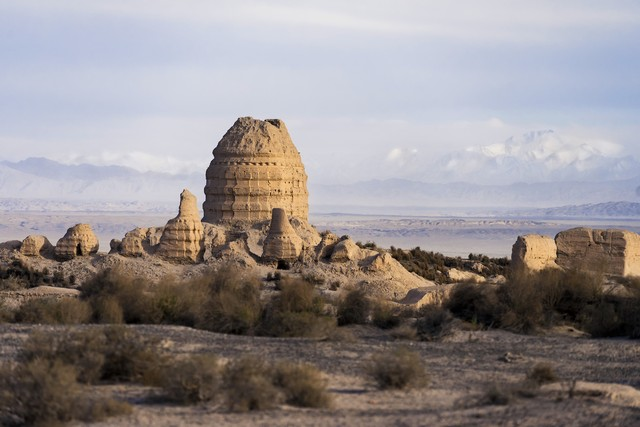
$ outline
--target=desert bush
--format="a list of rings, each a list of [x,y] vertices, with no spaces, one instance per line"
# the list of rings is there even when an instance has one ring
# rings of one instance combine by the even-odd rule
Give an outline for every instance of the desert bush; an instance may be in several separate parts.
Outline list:
[[[144,323],[148,316],[150,302],[145,283],[139,278],[133,277],[115,269],[108,269],[99,272],[80,287],[81,299],[88,301],[92,306],[94,320],[98,322],[105,322],[118,319],[120,311],[122,314],[122,320],[126,323]]]
[[[294,363],[283,361],[276,364],[273,369],[274,371],[272,375],[274,385],[283,392],[285,403],[301,407],[324,408],[331,406],[331,397],[326,390],[326,381],[323,377],[321,372],[313,365],[301,363]]]
[[[123,326],[108,326],[103,329],[106,344],[104,348],[105,361],[102,370],[102,379],[129,382],[141,382],[145,384],[157,385],[160,381],[165,360],[164,356],[158,352],[156,340],[144,338],[134,330]]]
[[[236,412],[245,412],[249,411],[269,409],[273,408],[282,401],[283,397],[281,391],[273,384],[272,377],[272,368],[262,359],[252,356],[246,356],[231,362],[227,366],[223,375],[223,386],[226,397],[226,403],[229,410]]]
[[[374,355],[368,367],[368,373],[379,389],[399,389],[423,387],[427,385],[429,380],[425,365],[420,356],[417,352],[412,351],[406,347],[401,346],[380,354]]]
[[[105,360],[104,349],[106,345],[104,334],[98,333],[94,330],[86,330],[73,332],[65,331],[54,334],[36,331],[29,335],[18,355],[18,360],[25,362],[36,360],[47,360],[51,361],[58,360],[68,365],[75,367],[78,381],[85,383],[96,383],[102,376],[102,369]]]
[[[538,276],[522,274],[516,277],[512,277],[509,281],[501,285],[498,290],[499,297],[503,304],[503,311],[501,314],[501,323],[503,327],[516,331],[527,333],[533,332],[544,323],[546,318],[545,313],[550,314],[549,307],[554,305],[552,301],[556,300],[555,284],[552,282],[548,282]]]
[[[372,323],[379,328],[384,329],[391,329],[399,326],[402,320],[399,314],[392,304],[384,301],[378,301],[373,305],[372,316]]]
[[[56,299],[54,298],[33,298],[26,301],[14,312],[14,321],[19,323],[42,324],[78,324],[88,322],[91,318],[91,307],[85,302],[72,297]]]
[[[499,301],[495,288],[489,285],[480,285],[473,283],[462,283],[455,285],[444,305],[454,316],[466,321],[479,324],[487,327],[498,326],[502,313],[502,307]]]
[[[271,300],[266,307],[257,332],[262,335],[286,337],[298,336],[305,337],[319,337],[329,335],[335,327],[335,318],[325,313],[323,300],[317,293],[311,284],[302,280],[287,279],[281,281],[280,293]]]
[[[551,364],[547,363],[538,363],[532,367],[532,369],[528,372],[526,376],[526,380],[536,385],[541,385],[551,383],[558,381],[558,378],[556,374],[555,370]]]
[[[209,296],[207,287],[203,280],[194,280],[182,282],[176,282],[169,279],[160,283],[151,289],[147,314],[145,322],[155,324],[167,324],[180,325],[192,327],[196,326],[203,313],[206,308],[206,303]]]
[[[41,359],[37,359],[25,363],[21,363],[10,367],[4,366],[0,372],[1,411],[3,415],[3,425],[48,425],[73,420],[77,400],[81,397],[80,387],[76,380],[76,370],[71,366],[65,364],[58,360],[53,361]]]
[[[371,311],[371,302],[367,296],[365,290],[360,288],[351,290],[339,301],[337,311],[337,321],[339,326],[342,326],[352,324],[363,324],[367,323],[369,315]]]
[[[158,351],[154,341],[143,337],[133,330],[122,326],[109,326],[102,328],[93,328],[81,331],[71,332],[67,331],[54,334],[48,334],[37,332],[30,335],[19,354],[19,359],[27,362],[35,360],[58,360],[76,367],[78,378],[81,382],[92,383],[102,380],[153,382],[158,375],[166,359]]]
[[[429,304],[421,307],[418,313],[418,317],[415,324],[416,333],[418,338],[424,341],[436,341],[449,334],[451,331],[453,320],[452,314],[446,309],[438,305],[433,305]]]
[[[174,401],[184,404],[194,404],[194,403],[211,401],[218,397],[221,392],[222,382],[222,367],[217,357],[210,354],[204,354],[191,356],[183,360],[175,361],[167,366],[163,373],[161,384],[167,398]]]
[[[73,420],[79,420],[89,422],[97,421],[111,416],[129,414],[132,409],[128,403],[112,399],[91,399],[82,393],[82,388],[76,380],[76,368],[58,359],[35,358],[35,359],[0,368],[0,424],[5,425],[54,425]]]
[[[488,384],[484,393],[481,400],[483,404],[492,405],[508,405],[516,400],[516,395],[514,392],[513,387],[507,384],[503,384],[495,382],[491,382],[493,383]]]
[[[257,277],[247,276],[237,269],[231,266],[224,266],[215,272],[207,274],[200,279],[206,288],[207,296],[203,303],[205,308],[200,314],[196,327],[217,332],[237,334],[246,334],[254,332],[262,313],[262,304],[260,300],[260,283]]]

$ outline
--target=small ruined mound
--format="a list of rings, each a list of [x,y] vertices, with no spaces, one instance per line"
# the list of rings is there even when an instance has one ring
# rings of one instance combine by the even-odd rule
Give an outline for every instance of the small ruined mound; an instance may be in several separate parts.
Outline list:
[[[196,262],[201,260],[204,249],[204,230],[197,207],[197,199],[192,193],[185,189],[180,196],[180,203],[178,215],[167,223],[162,233],[157,251],[157,255],[164,258],[180,262]]]
[[[153,253],[156,246],[160,243],[160,239],[163,233],[164,229],[163,227],[156,227],[142,228],[138,227],[126,233],[122,241],[112,240],[111,245],[111,253],[119,253],[120,255],[132,257],[138,257]]]
[[[519,236],[518,237],[512,248],[512,268],[515,270],[527,269],[531,271],[539,271],[551,267],[557,267],[555,262],[557,257],[557,251],[556,242],[551,238],[546,236],[529,234],[531,235]]]
[[[268,234],[264,240],[262,258],[263,261],[295,261],[299,256],[302,249],[302,240],[297,234],[289,222],[284,209],[278,208],[272,209],[272,216]]]
[[[512,249],[512,264],[515,269],[519,268],[531,271],[537,271],[549,267],[570,269],[575,268],[608,275],[621,277],[640,276],[640,235],[631,231],[617,229],[601,230],[582,227],[578,227],[559,232],[553,240],[549,237],[533,235],[519,236]]]
[[[307,177],[300,155],[293,143],[284,122],[276,119],[266,120],[257,120],[250,117],[243,117],[238,119],[226,133],[213,151],[214,158],[206,172],[205,201],[203,205],[204,214],[203,221],[210,223],[222,221],[242,221],[257,222],[270,219],[272,208],[283,208],[288,215],[308,220],[308,194],[306,185]]]
[[[630,276],[640,276],[640,235],[629,231],[614,229],[602,230],[581,227],[563,231],[557,234],[555,239],[558,250],[557,255],[557,264],[564,268],[585,268],[590,270],[623,277]]]
[[[54,254],[56,259],[63,261],[72,259],[76,257],[88,256],[97,253],[99,246],[99,242],[90,225],[88,224],[78,224],[68,229],[65,235],[56,243]]]
[[[42,235],[28,235],[22,242],[20,247],[20,251],[23,255],[28,256],[46,256],[52,254],[54,247],[46,237]]]

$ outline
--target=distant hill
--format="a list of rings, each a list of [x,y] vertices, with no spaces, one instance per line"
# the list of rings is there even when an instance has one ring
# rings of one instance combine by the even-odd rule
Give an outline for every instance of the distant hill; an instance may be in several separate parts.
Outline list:
[[[520,216],[544,217],[551,218],[580,218],[584,217],[595,218],[636,218],[640,219],[640,203],[632,202],[608,202],[604,203],[577,205],[573,205],[551,208],[526,211],[520,211],[515,215]]]
[[[66,165],[44,158],[31,158],[18,162],[0,161],[0,197],[4,199],[39,199],[61,201],[111,201],[134,202],[168,202],[177,200],[182,189],[187,188],[202,199],[205,182],[204,171],[186,175],[176,175],[154,172],[140,172],[130,168],[119,166],[98,166],[86,164],[76,165]]]

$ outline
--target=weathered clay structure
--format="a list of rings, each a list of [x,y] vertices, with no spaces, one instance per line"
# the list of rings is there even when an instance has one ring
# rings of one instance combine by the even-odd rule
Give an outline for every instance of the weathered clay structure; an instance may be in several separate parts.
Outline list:
[[[153,253],[156,246],[160,243],[160,239],[164,230],[164,227],[154,227],[144,228],[138,227],[126,233],[122,241],[114,239],[111,242],[111,253],[118,253],[121,255],[131,257],[139,257],[144,255]]]
[[[540,270],[548,267],[575,268],[616,276],[640,276],[640,235],[629,231],[612,229],[602,230],[580,227],[559,232],[553,241],[550,237],[533,235],[519,236],[512,249],[512,262],[514,268],[522,268],[532,271]]]
[[[640,235],[629,231],[613,229],[603,230],[584,228],[574,228],[558,233],[555,239],[557,246],[557,264],[564,268],[581,268],[618,276],[640,276]]]
[[[244,221],[253,222],[269,220],[273,208],[283,208],[288,216],[301,218],[306,221],[308,217],[308,194],[306,185],[307,177],[299,154],[290,137],[284,122],[276,119],[264,120],[257,120],[250,117],[244,117],[238,119],[226,133],[213,151],[214,158],[206,172],[205,200],[203,204],[204,222],[215,223],[222,221]]]
[[[78,224],[68,229],[66,233],[56,244],[54,252],[55,257],[60,260],[70,260],[76,257],[82,256],[86,256],[97,253],[99,246],[99,242],[90,225],[88,224]]]
[[[185,189],[180,196],[180,203],[178,216],[170,220],[166,225],[162,234],[157,252],[158,255],[164,258],[181,262],[195,262],[201,259],[204,248],[204,231],[197,207],[197,199],[192,193]]]
[[[41,256],[49,254],[53,251],[54,247],[46,237],[41,235],[28,235],[22,242],[20,247],[20,251],[23,255],[28,256]]]
[[[274,208],[272,211],[272,216],[269,230],[263,244],[263,250],[262,259],[266,261],[292,261],[298,258],[302,249],[302,241],[289,222],[285,211],[281,208]]]
[[[527,269],[531,271],[539,271],[551,267],[558,267],[555,263],[557,256],[557,251],[556,242],[551,237],[531,234],[532,235],[519,236],[512,248],[512,268],[515,270]]]

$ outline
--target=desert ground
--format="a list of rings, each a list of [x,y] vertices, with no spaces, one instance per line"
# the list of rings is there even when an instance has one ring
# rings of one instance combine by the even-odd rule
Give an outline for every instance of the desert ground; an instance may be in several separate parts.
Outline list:
[[[87,393],[126,400],[133,405],[133,413],[97,422],[95,426],[288,425],[334,426],[421,425],[446,426],[640,426],[640,347],[635,339],[594,339],[567,325],[527,335],[492,329],[482,330],[457,321],[451,333],[439,341],[429,342],[402,339],[390,332],[370,326],[354,325],[339,328],[340,334],[325,339],[283,338],[227,335],[184,327],[163,325],[128,325],[143,336],[160,339],[160,351],[178,357],[195,354],[212,353],[229,362],[250,354],[271,361],[307,362],[323,371],[334,404],[327,409],[304,409],[285,405],[269,410],[244,413],[231,413],[220,403],[185,406],[160,400],[158,389],[139,385],[103,384],[87,388]],[[338,234],[348,234],[355,240],[377,242],[380,246],[418,247],[457,256],[472,252],[507,257],[517,235],[535,232],[552,236],[558,231],[574,225],[570,220],[546,221],[534,219],[369,217],[327,214],[310,217],[319,230],[329,229]],[[68,227],[78,222],[90,222],[101,240],[101,252],[107,252],[110,238],[120,238],[135,225],[161,225],[174,215],[170,213],[139,214],[85,213],[72,212],[4,213],[1,220],[0,241],[24,238],[28,234],[46,234],[54,244]],[[372,357],[399,346],[406,346],[418,353],[426,365],[431,382],[424,388],[389,391],[379,390],[366,373]],[[34,330],[59,334],[67,328],[80,329],[101,327],[97,325],[58,326],[2,323],[0,327],[0,361],[15,360],[21,345]],[[519,392],[529,371],[540,362],[550,364],[560,380],[523,393]],[[594,227],[622,226],[633,231],[640,231],[637,221],[593,221]],[[499,404],[488,397],[497,390],[509,400]]]
[[[477,331],[458,330],[441,342],[398,341],[379,329],[363,326],[348,326],[352,338],[342,341],[293,338],[271,338],[225,335],[182,327],[141,325],[132,327],[143,335],[160,338],[164,351],[177,355],[211,352],[230,360],[252,353],[269,360],[303,361],[314,364],[324,372],[333,401],[331,409],[303,409],[285,406],[272,410],[243,413],[231,413],[216,405],[183,406],[158,402],[152,388],[130,385],[101,385],[90,392],[123,398],[135,405],[132,415],[107,419],[94,426],[193,426],[198,425],[287,426],[298,425],[321,426],[381,426],[385,425],[424,426],[640,426],[640,347],[637,342],[624,339],[590,339],[569,328],[560,328],[541,336],[519,335],[499,330]],[[371,356],[398,345],[406,345],[418,352],[426,363],[431,382],[426,388],[403,391],[379,391],[364,373]],[[551,363],[560,379],[557,383],[543,386],[531,396],[518,398],[505,405],[489,404],[486,400],[487,392],[494,384],[505,389],[521,383],[532,366],[541,362]],[[34,328],[55,334],[61,327],[2,324],[0,334],[3,344],[0,357],[4,360],[13,358],[22,342]],[[91,328],[99,326],[77,326],[74,328]]]

